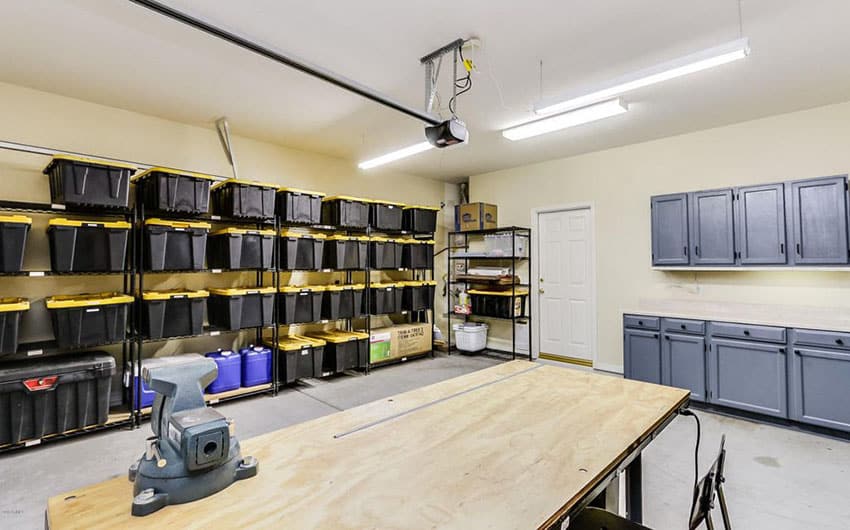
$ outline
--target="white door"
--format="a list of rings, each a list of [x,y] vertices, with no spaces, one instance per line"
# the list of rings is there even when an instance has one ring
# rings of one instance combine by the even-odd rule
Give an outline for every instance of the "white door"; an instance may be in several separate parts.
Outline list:
[[[539,235],[539,308],[540,330],[540,353],[587,365],[592,365],[595,323],[595,303],[592,214],[590,208],[577,209],[538,213]]]

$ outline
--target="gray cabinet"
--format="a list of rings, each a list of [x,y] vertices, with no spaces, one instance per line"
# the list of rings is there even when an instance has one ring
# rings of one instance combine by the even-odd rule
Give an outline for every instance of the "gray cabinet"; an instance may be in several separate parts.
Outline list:
[[[653,265],[689,265],[688,206],[688,194],[683,193],[677,194],[651,197],[651,219],[652,259]]]
[[[792,330],[791,375],[789,379],[791,401],[790,416],[793,420],[813,425],[850,432],[850,334],[808,330]]]
[[[691,399],[695,401],[706,401],[706,385],[705,354],[706,350],[705,337],[701,335],[692,335],[668,332],[663,334],[662,349],[662,384],[675,387],[689,389],[691,393]]]
[[[743,187],[736,190],[737,207],[735,220],[737,249],[740,265],[778,265],[787,264],[785,199],[785,188],[783,183]]]
[[[690,256],[690,263],[694,265],[731,265],[735,263],[735,253],[733,215],[734,205],[732,188],[719,190],[694,192],[690,194],[690,206],[689,239],[691,247]]]
[[[788,186],[788,190],[791,213],[790,220],[791,227],[790,233],[793,238],[793,256],[795,264],[848,264],[847,201],[847,175],[791,182]]]
[[[788,417],[787,396],[787,382],[786,347],[782,344],[774,344],[751,341],[717,338],[712,335],[709,340],[708,363],[708,402],[776,417]]]
[[[662,382],[661,369],[661,357],[659,332],[639,329],[632,329],[626,328],[624,332],[624,378],[659,384]]]

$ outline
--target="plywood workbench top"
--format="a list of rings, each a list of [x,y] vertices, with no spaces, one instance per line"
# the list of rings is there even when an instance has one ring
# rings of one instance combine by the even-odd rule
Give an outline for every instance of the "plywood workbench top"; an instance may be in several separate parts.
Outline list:
[[[82,529],[190,528],[197,529],[222,528],[258,529],[367,528],[535,528],[552,521],[578,501],[630,451],[688,399],[687,391],[522,361],[514,361],[243,441],[243,454],[256,456],[260,463],[258,476],[235,484],[214,496],[189,504],[169,506],[147,517],[131,517],[132,486],[124,476],[51,498],[48,503],[48,519],[51,530]]]
[[[732,322],[746,324],[833,331],[850,332],[850,309],[823,307],[798,306],[775,304],[757,304],[688,300],[648,300],[640,300],[637,307],[624,309],[623,314],[629,314],[711,321]]]

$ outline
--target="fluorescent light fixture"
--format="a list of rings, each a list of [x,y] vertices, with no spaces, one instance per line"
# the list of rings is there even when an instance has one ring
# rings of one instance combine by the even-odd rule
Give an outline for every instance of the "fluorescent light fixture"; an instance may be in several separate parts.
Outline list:
[[[432,149],[434,146],[426,141],[397,150],[375,158],[365,161],[359,163],[358,166],[361,169],[370,169],[379,166],[404,158]]]
[[[535,106],[535,113],[542,115],[554,114],[586,106],[600,101],[609,99],[637,89],[745,58],[750,54],[749,42],[746,37],[731,42],[698,52],[627,75],[614,80],[596,90],[565,99],[560,97],[558,101],[541,102]]]
[[[503,136],[510,140],[516,141],[594,121],[625,113],[629,109],[628,105],[619,98],[609,100],[570,111],[565,113],[509,128],[502,131]]]

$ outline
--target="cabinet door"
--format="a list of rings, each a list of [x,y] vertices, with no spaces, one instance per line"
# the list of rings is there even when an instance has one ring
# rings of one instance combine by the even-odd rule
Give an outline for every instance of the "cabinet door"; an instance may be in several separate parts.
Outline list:
[[[790,186],[791,204],[791,233],[794,239],[794,262],[798,264],[848,264],[846,176],[840,176],[792,182]]]
[[[624,373],[626,378],[653,383],[661,384],[661,363],[660,340],[658,332],[632,329],[625,329],[624,334]]]
[[[786,238],[785,193],[783,183],[739,188],[736,193],[737,201],[737,215],[735,219],[737,243],[741,265],[787,264]]]
[[[652,257],[653,265],[689,265],[688,214],[688,206],[687,193],[652,197],[651,202]]]
[[[721,190],[695,192],[690,194],[690,230],[691,258],[690,263],[696,265],[732,265],[735,261],[734,229],[733,220],[733,194],[731,188]]]
[[[786,347],[782,345],[724,339],[711,338],[709,342],[709,391],[708,402],[758,413],[780,417],[787,417]]]
[[[792,403],[791,418],[801,422],[850,432],[850,352],[815,348],[795,347],[793,351],[791,385]]]
[[[705,353],[706,349],[704,336],[667,333],[663,335],[662,350],[662,382],[666,385],[691,390],[691,399],[697,401],[705,401],[706,391]]]

